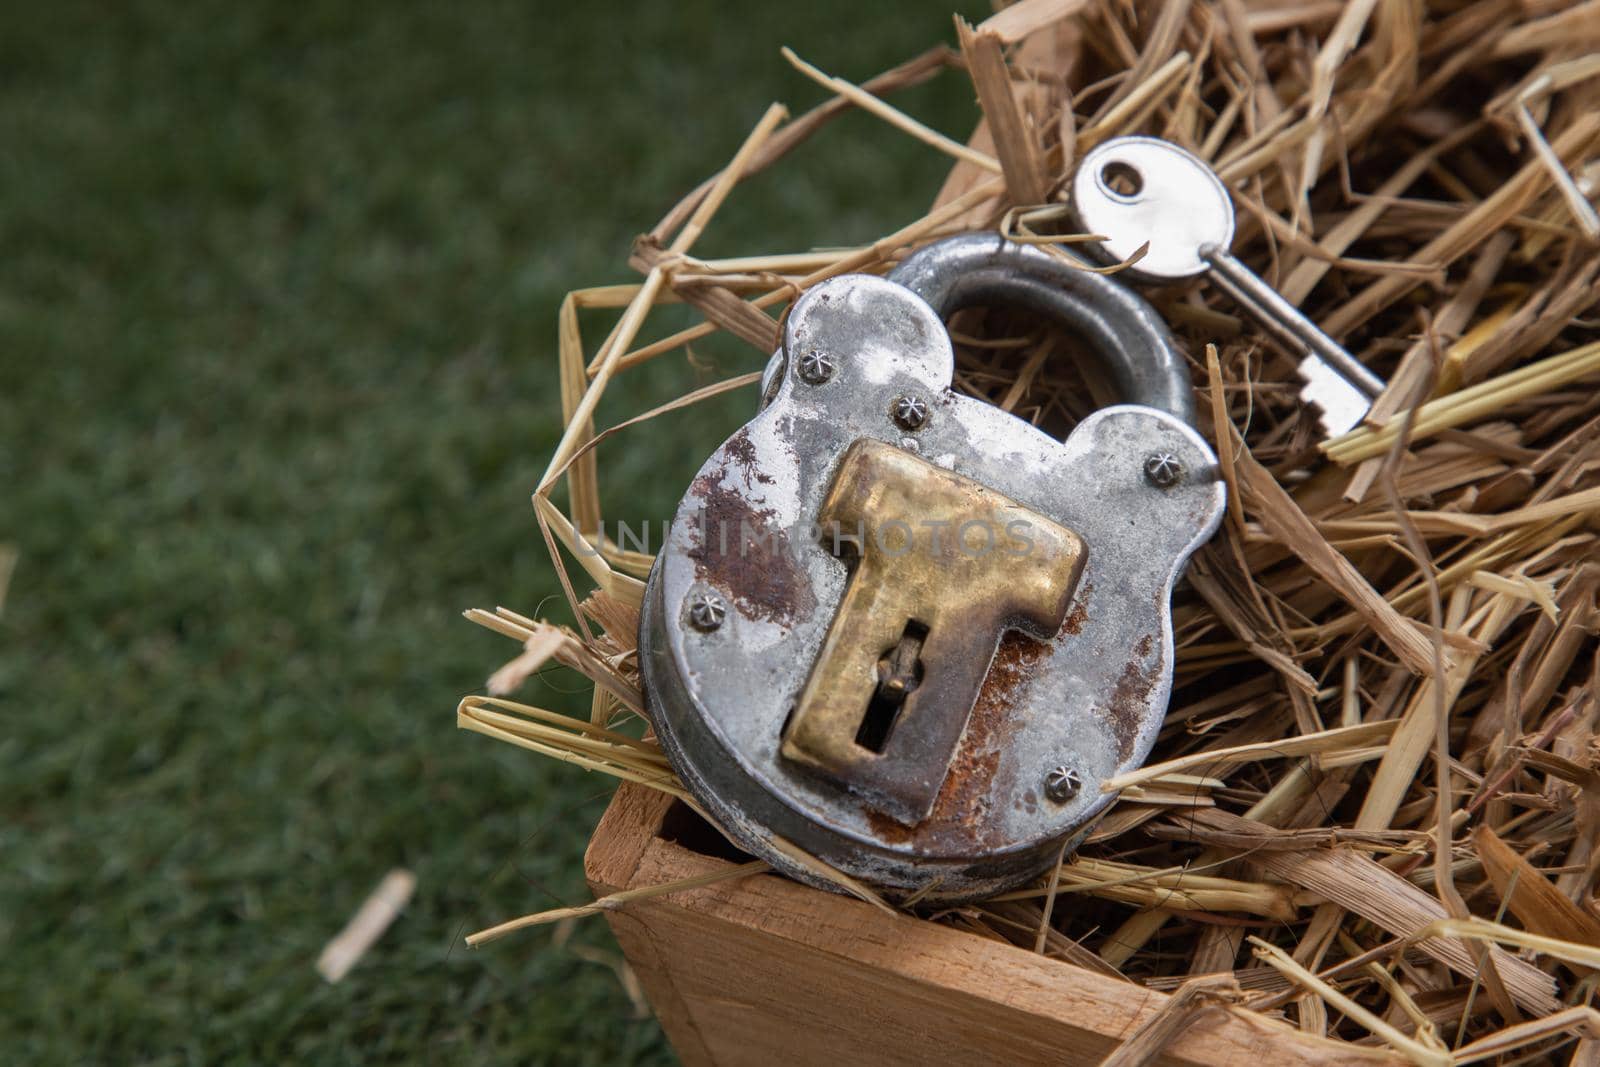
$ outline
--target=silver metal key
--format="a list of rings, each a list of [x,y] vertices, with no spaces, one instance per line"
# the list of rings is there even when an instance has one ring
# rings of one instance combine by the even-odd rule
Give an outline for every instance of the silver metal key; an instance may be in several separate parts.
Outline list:
[[[1322,431],[1331,437],[1356,427],[1386,384],[1228,251],[1234,234],[1234,209],[1226,187],[1206,163],[1171,142],[1144,136],[1124,136],[1107,141],[1085,155],[1073,179],[1072,205],[1084,230],[1105,237],[1099,248],[1108,259],[1123,260],[1148,243],[1146,254],[1127,272],[1138,279],[1162,285],[1210,271],[1210,277],[1293,354],[1297,355],[1302,400],[1317,407]]]

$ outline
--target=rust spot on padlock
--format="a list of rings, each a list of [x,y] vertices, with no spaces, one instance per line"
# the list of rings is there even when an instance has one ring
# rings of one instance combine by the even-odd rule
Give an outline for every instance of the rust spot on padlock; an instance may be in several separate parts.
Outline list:
[[[985,817],[1012,798],[998,774],[1000,759],[1016,729],[1017,699],[1052,646],[1013,630],[1002,637],[929,818],[910,828],[883,814],[868,810],[868,818],[875,831],[896,842],[914,843],[928,853],[984,846],[996,831],[993,822]]]
[[[1160,667],[1150,668],[1145,667],[1153,641],[1151,635],[1145,634],[1136,644],[1133,658],[1126,664],[1106,706],[1110,726],[1118,744],[1119,756],[1126,759],[1137,742],[1148,697],[1158,678]]]
[[[946,844],[982,844],[982,833],[986,813],[1010,798],[994,796],[999,758],[1017,724],[1011,719],[1018,705],[1014,699],[1048,650],[1050,645],[1011,630],[1002,637],[967,724],[967,728],[933,808],[927,829],[927,845],[934,847]]]
[[[758,452],[750,438],[748,428],[739,430],[725,443],[724,449],[730,461],[739,466],[747,488],[757,483],[768,485],[773,483],[773,477],[760,469]],[[728,468],[724,467],[724,475]]]
[[[774,519],[774,509],[756,507],[747,496],[726,485],[730,469],[735,467],[748,488],[754,483],[770,483],[772,477],[759,470],[747,431],[740,431],[728,444],[730,462],[695,479],[689,494],[701,504],[701,522],[694,532],[696,544],[687,554],[695,561],[697,577],[730,597],[746,616],[786,626],[814,609],[815,600],[810,581],[797,562],[786,530]]]
[[[1087,604],[1093,593],[1093,584],[1085,584],[1072,609],[1063,621],[1061,631],[1066,634],[1073,635],[1080,633],[1083,626],[1087,619]]]

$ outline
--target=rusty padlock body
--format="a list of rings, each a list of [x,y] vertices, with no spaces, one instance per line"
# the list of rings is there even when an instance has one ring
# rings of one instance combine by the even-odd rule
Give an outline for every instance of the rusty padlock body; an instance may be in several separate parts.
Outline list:
[[[1160,318],[1143,299],[1110,279],[1063,264],[1054,254],[981,233],[939,242],[912,255],[886,278],[849,274],[818,284],[794,304],[762,388],[762,410],[707,460],[678,509],[648,581],[641,620],[640,661],[648,710],[669,761],[695,796],[743,848],[802,881],[838,889],[811,858],[894,897],[957,902],[999,892],[1038,874],[1113,800],[1099,785],[1145,760],[1165,716],[1172,676],[1171,592],[1189,555],[1214,532],[1225,503],[1215,455],[1192,426],[1192,391],[1184,363]],[[1058,319],[1082,337],[1127,403],[1093,411],[1063,443],[988,403],[952,391],[953,351],[943,320],[961,306],[1020,305]],[[981,561],[966,584],[911,552],[894,562],[875,531],[827,529],[818,517],[883,507],[904,520],[921,497],[948,508],[992,509],[1035,525],[1060,557],[1031,571],[1028,590]],[[871,735],[871,711],[886,691],[897,695],[887,738]],[[920,596],[937,623],[908,618],[899,646],[852,646],[885,641]],[[972,581],[1021,607],[1013,618],[972,597]],[[855,680],[842,689],[816,668],[822,657]],[[876,661],[879,676],[869,701],[858,677]]]

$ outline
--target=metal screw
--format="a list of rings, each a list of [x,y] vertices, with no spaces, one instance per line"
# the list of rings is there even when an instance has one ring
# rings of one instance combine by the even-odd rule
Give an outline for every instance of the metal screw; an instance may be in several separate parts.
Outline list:
[[[1045,793],[1050,800],[1059,804],[1064,804],[1078,795],[1082,784],[1081,778],[1077,771],[1065,765],[1060,765],[1051,770],[1047,775],[1045,781]]]
[[[818,350],[810,350],[803,354],[798,361],[798,369],[799,377],[808,384],[816,385],[828,381],[835,374],[836,366],[832,358]]]
[[[1184,469],[1177,456],[1169,452],[1160,452],[1149,455],[1144,463],[1144,473],[1149,482],[1159,488],[1166,489],[1175,486],[1183,477]]]
[[[902,428],[909,431],[915,431],[925,425],[929,414],[927,402],[920,397],[913,395],[905,395],[896,399],[892,405],[891,412],[894,421]]]
[[[715,594],[702,592],[690,595],[687,604],[687,613],[690,624],[696,629],[705,632],[714,631],[722,625],[726,614],[726,605],[722,598]]]

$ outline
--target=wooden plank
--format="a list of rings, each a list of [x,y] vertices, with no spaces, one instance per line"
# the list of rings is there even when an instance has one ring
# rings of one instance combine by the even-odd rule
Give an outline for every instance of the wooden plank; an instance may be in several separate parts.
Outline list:
[[[1162,1009],[1170,997],[1020,949],[909,916],[889,916],[862,902],[805,887],[777,876],[758,876],[631,904],[607,916],[686,1065],[883,1063],[907,1065],[949,1061],[1096,1064]],[[728,862],[691,851],[657,836],[669,799],[634,785],[622,786],[590,845],[586,868],[596,894],[665,882],[714,871]],[[1396,1064],[1392,1054],[1306,1035],[1262,1015],[1221,1007],[1205,1010],[1156,1062],[1171,1065],[1229,1064],[1256,1061],[1313,1064]]]
[[[655,790],[625,783],[617,791],[592,836],[584,857],[586,878],[597,897],[639,884],[635,879],[645,850],[655,838],[673,798]],[[710,1067],[718,1063],[704,1042],[687,1005],[674,985],[673,966],[685,964],[657,951],[658,939],[635,912],[618,911],[607,914],[607,920],[671,1044],[686,1067]]]

